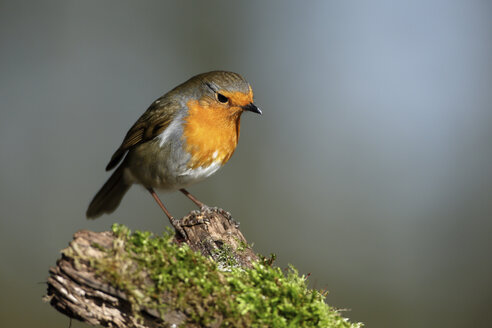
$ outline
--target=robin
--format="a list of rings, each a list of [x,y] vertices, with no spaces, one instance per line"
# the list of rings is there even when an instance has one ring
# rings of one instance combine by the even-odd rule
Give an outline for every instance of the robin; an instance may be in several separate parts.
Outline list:
[[[146,188],[167,216],[174,227],[183,235],[183,230],[158,197],[153,188],[170,191],[179,190],[202,209],[207,207],[184,188],[200,181],[212,175],[230,159],[238,143],[241,114],[246,111],[262,114],[261,110],[253,103],[253,94],[251,86],[242,76],[236,73],[223,71],[213,71],[195,76],[154,101],[127,133],[122,143],[113,155],[106,168],[107,172],[118,166],[111,176],[94,197],[89,206],[86,213],[87,218],[94,219],[105,213],[111,213],[117,208],[126,192],[134,184],[139,184]]]

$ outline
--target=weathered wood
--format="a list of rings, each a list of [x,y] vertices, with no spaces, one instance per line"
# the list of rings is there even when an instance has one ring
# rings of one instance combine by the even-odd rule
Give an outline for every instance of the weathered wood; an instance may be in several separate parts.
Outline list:
[[[234,221],[229,213],[219,208],[213,208],[205,211],[193,211],[188,215],[182,219],[182,224],[188,238],[185,242],[190,245],[193,250],[201,252],[203,255],[215,258],[217,254],[217,250],[225,245],[229,245],[233,251],[248,243],[238,228],[239,224]],[[235,252],[236,259],[240,266],[245,267],[250,267],[252,262],[258,259],[256,255],[251,248],[247,247],[240,252]],[[206,224],[197,224],[199,221]]]
[[[84,230],[75,233],[73,239],[55,266],[50,269],[50,275],[48,279],[48,289],[45,300],[62,313],[72,318],[94,325],[99,325],[107,327],[177,327],[186,320],[187,314],[170,308],[164,316],[151,309],[144,309],[139,312],[139,321],[134,315],[131,308],[131,304],[126,294],[115,288],[97,274],[95,269],[89,261],[81,261],[77,259],[84,258],[99,259],[105,255],[108,249],[114,248],[115,237],[112,232],[95,232]],[[246,240],[228,213],[220,209],[209,209],[204,211],[193,211],[182,219],[182,225],[187,235],[187,239],[174,239],[179,243],[186,243],[194,250],[214,259],[218,256],[217,250],[227,244],[239,266],[248,267],[258,258],[251,249],[246,246]],[[236,252],[239,247],[241,251]]]

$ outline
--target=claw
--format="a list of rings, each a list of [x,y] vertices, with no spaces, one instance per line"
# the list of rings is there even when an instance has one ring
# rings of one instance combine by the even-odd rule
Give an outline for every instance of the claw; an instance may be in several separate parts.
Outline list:
[[[183,228],[183,226],[180,220],[175,219],[174,217],[170,217],[169,219],[172,225],[177,232],[186,240],[188,240],[188,237],[186,233]]]
[[[200,208],[200,211],[205,214],[209,214],[213,212],[217,213],[223,216],[233,225],[237,228],[239,227],[240,223],[234,220],[231,213],[221,208],[217,207],[210,207],[205,205]]]
[[[200,210],[193,210],[189,213],[194,216],[198,216],[200,214]]]
[[[212,211],[212,208],[206,205],[204,205],[200,207],[200,211],[206,213],[208,213]]]
[[[199,218],[195,216],[196,217],[191,217],[185,222],[181,223],[182,226],[189,227],[202,224],[210,223],[210,220],[207,218],[199,217]]]

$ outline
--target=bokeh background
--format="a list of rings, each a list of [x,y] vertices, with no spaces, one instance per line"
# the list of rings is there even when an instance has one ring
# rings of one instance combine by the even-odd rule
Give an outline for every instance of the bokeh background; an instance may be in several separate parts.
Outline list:
[[[240,144],[229,164],[212,178],[189,189],[203,201],[229,209],[241,223],[242,231],[260,254],[278,253],[278,266],[296,265],[302,274],[311,273],[310,286],[329,290],[328,304],[349,310],[345,315],[370,327],[485,327],[491,325],[492,292],[492,5],[490,1],[189,1],[0,1],[0,327],[68,327],[68,319],[41,301],[49,268],[78,229],[108,230],[113,222],[159,233],[168,223],[155,203],[141,187],[133,187],[115,213],[95,221],[86,220],[84,214],[89,201],[109,175],[103,169],[128,129],[153,100],[193,75],[218,68],[242,73],[254,87],[256,103],[265,111],[263,116],[244,114]],[[163,193],[162,198],[175,215],[183,215],[195,207],[183,195]],[[82,323],[74,322],[72,327],[86,327]]]

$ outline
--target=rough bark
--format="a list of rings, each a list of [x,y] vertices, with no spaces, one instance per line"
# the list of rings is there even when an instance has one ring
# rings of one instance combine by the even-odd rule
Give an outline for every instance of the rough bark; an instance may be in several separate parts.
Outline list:
[[[163,317],[154,310],[144,309],[139,314],[139,321],[133,313],[130,302],[126,294],[115,288],[97,274],[95,269],[89,261],[77,261],[75,254],[84,255],[81,257],[97,259],[104,256],[105,252],[112,247],[115,237],[112,232],[95,232],[84,230],[75,233],[73,239],[57,263],[55,267],[50,268],[50,275],[48,279],[48,289],[45,300],[62,313],[72,318],[94,325],[109,327],[177,327],[185,321],[187,314],[171,308]],[[248,268],[257,257],[249,247],[243,247],[248,243],[228,213],[219,209],[214,209],[200,212],[194,211],[182,219],[182,225],[188,237],[174,240],[178,243],[186,243],[193,249],[213,259],[218,255],[217,250],[225,245],[229,245],[239,265]],[[240,247],[241,251],[235,252]]]

